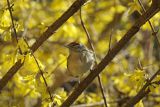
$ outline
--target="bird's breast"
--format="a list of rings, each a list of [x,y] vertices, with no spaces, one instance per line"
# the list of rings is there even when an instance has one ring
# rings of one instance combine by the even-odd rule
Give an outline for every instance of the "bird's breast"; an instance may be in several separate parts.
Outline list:
[[[76,53],[71,53],[68,58],[67,63],[67,67],[70,74],[76,77],[76,76],[80,76],[85,72],[84,69],[84,65],[81,60],[80,58],[80,54]]]

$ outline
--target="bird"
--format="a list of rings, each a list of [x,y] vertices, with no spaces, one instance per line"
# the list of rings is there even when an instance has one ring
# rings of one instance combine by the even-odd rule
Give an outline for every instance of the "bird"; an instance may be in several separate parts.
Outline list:
[[[69,55],[67,59],[67,64],[68,74],[71,76],[79,79],[79,84],[80,82],[80,80],[83,75],[87,72],[93,69],[95,62],[94,54],[93,51],[89,50],[86,46],[80,43],[74,42],[69,43],[66,47],[69,49]]]

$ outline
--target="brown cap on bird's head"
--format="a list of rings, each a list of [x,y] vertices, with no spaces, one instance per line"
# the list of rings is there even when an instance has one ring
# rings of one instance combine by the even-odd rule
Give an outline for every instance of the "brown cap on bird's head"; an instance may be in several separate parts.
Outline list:
[[[74,47],[80,45],[78,42],[72,42],[68,44],[67,47]]]
[[[76,42],[72,42],[66,46],[70,51],[79,52],[86,51],[87,49],[83,44]]]

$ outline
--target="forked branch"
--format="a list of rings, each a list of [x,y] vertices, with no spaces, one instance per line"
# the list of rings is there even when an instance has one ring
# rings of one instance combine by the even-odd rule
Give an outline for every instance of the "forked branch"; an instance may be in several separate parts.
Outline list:
[[[118,53],[129,41],[139,30],[142,25],[144,24],[160,10],[160,0],[152,0],[152,4],[150,8],[142,15],[128,31],[123,37],[110,51],[104,58],[90,74],[82,81],[79,85],[71,94],[64,102],[61,106],[62,107],[69,107],[78,97],[83,91],[99,74],[111,61]]]
[[[49,37],[53,35],[52,34],[62,26],[71,16],[79,10],[82,5],[88,1],[89,0],[76,0],[63,15],[59,16],[61,17],[59,18],[50,26],[48,28],[40,37],[31,47],[31,51],[34,53]],[[8,71],[3,77],[0,81],[0,91],[4,88],[9,81],[22,66],[23,64],[19,59]]]

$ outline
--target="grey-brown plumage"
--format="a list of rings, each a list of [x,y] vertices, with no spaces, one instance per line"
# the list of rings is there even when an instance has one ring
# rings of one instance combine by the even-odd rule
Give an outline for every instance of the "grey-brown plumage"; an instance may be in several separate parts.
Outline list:
[[[70,75],[76,77],[80,77],[86,72],[93,68],[94,62],[95,61],[93,52],[83,45],[75,42],[73,42],[68,45],[67,46],[69,49],[69,55],[67,59],[67,65],[68,71]]]

